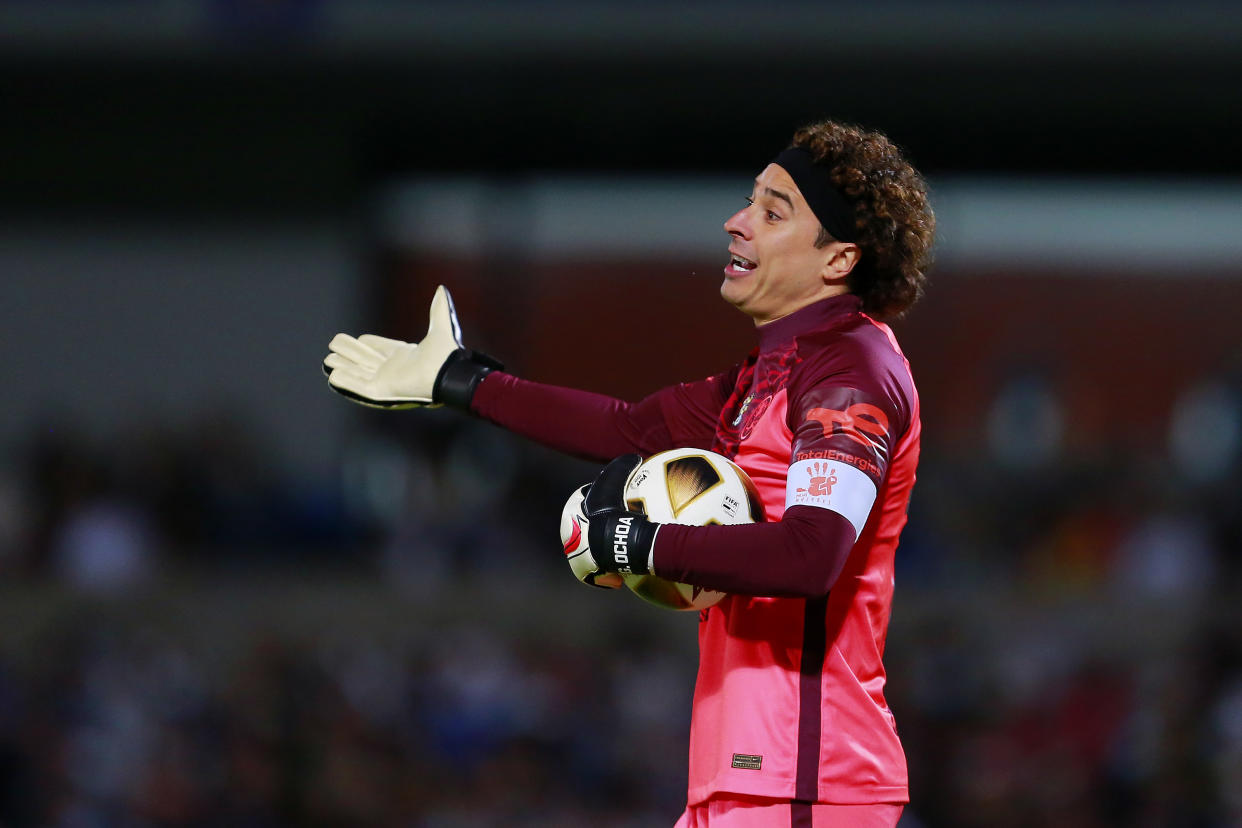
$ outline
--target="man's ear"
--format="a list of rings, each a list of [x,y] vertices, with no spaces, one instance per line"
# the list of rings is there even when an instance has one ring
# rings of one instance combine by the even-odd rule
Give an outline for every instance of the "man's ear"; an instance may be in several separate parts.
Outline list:
[[[861,257],[861,249],[854,243],[833,241],[828,247],[826,251],[828,255],[821,273],[825,283],[842,283],[857,264]]]

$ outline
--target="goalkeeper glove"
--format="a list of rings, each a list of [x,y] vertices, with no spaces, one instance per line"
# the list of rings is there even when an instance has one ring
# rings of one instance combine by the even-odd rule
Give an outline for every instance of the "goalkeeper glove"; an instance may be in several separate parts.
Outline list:
[[[374,407],[396,409],[442,405],[468,410],[474,392],[486,373],[504,368],[495,358],[462,347],[460,327],[449,291],[442,285],[437,288],[430,307],[429,327],[423,341],[414,344],[370,334],[354,337],[339,332],[329,344],[330,353],[323,362],[323,369],[333,390],[361,404]]]
[[[593,586],[616,585],[618,578],[606,574],[646,574],[650,571],[652,547],[660,525],[649,521],[643,513],[626,508],[624,493],[628,481],[642,463],[642,458],[635,453],[616,458],[605,467],[593,483],[573,492],[562,514],[561,534],[566,554],[572,570],[578,579]]]

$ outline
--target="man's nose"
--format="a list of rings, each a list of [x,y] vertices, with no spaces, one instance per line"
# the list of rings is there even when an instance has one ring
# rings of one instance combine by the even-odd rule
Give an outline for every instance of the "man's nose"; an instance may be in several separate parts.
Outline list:
[[[745,219],[745,210],[740,210],[725,222],[724,228],[728,234],[739,237],[744,239],[749,238],[749,226]]]

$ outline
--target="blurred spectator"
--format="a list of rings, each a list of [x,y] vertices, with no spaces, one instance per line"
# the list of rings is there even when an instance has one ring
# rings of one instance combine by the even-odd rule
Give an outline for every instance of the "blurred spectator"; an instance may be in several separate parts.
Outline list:
[[[148,520],[135,504],[99,491],[71,509],[52,539],[52,554],[58,574],[69,584],[88,590],[114,591],[134,586],[148,580],[155,565],[155,552]]]

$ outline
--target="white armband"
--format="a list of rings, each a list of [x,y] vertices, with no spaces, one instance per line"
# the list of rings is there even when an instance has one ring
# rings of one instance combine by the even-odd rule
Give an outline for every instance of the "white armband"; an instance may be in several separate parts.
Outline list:
[[[788,474],[785,509],[799,504],[828,509],[844,516],[854,526],[857,538],[866,522],[877,495],[876,486],[864,472],[846,463],[824,459],[809,459],[796,462],[790,467]]]

